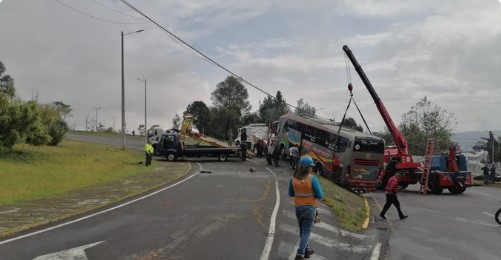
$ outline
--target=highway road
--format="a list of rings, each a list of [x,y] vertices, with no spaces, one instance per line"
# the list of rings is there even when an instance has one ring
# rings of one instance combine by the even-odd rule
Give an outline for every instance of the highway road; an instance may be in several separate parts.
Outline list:
[[[282,162],[282,167],[268,167],[263,157],[242,162],[237,158],[232,158],[226,162],[219,162],[210,158],[193,162],[193,171],[187,178],[139,199],[78,219],[74,219],[54,227],[7,240],[0,241],[0,259],[35,259],[39,260],[56,259],[293,259],[298,243],[298,231],[292,199],[288,195],[287,187],[291,172],[287,162]],[[311,245],[316,252],[312,259],[370,259],[374,253],[376,260],[379,253],[377,230],[372,230],[362,233],[355,233],[338,228],[335,216],[323,205],[319,209],[322,220],[314,229],[311,239]],[[162,161],[158,163],[177,163]]]
[[[287,187],[291,172],[286,161],[279,167],[268,166],[263,158],[255,158],[242,162],[234,157],[224,163],[210,159],[198,159],[193,165],[191,174],[181,181],[141,197],[87,216],[62,223],[55,226],[6,240],[0,241],[0,259],[217,259],[293,259],[298,243],[298,232],[292,200],[287,193]],[[395,208],[390,208],[387,221],[377,217],[384,202],[384,192],[367,193],[371,207],[371,221],[368,229],[359,233],[346,231],[339,227],[335,216],[323,204],[319,210],[323,221],[313,229],[311,244],[316,252],[312,259],[501,259],[501,249],[498,245],[501,237],[501,228],[494,220],[493,215],[500,206],[501,190],[489,187],[474,187],[467,189],[464,194],[452,195],[446,191],[441,195],[418,195],[418,186],[414,185],[399,193],[399,198],[405,213],[409,215],[409,219],[399,220]],[[95,142],[109,143],[106,138],[101,138]],[[158,159],[160,163],[175,163]],[[137,148],[141,148],[143,143],[137,142]]]
[[[374,216],[373,227],[389,234],[389,238],[386,252],[387,258],[396,260],[405,259],[411,260],[416,259],[464,259],[497,260],[501,259],[501,248],[498,244],[501,240],[501,227],[494,221],[494,214],[501,206],[501,189],[481,186],[468,188],[463,194],[453,195],[446,190],[442,195],[419,195],[419,185],[414,185],[399,193],[399,197],[404,213],[410,215],[407,219],[400,221],[396,210],[392,207],[387,214],[388,221]],[[367,195],[371,198],[374,211],[373,215],[377,216],[385,200],[383,193],[372,193]]]

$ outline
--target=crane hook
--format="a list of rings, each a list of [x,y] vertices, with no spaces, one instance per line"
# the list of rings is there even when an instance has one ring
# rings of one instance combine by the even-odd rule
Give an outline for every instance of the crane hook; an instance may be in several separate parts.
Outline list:
[[[349,83],[348,86],[348,90],[350,91],[350,95],[354,95],[352,93],[353,87],[351,83]]]

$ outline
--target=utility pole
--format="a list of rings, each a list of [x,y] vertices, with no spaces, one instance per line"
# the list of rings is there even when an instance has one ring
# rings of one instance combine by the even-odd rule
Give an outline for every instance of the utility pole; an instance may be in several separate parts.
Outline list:
[[[96,110],[96,126],[95,128],[97,133],[98,131],[98,110],[102,108],[100,107],[94,107],[92,108]]]
[[[115,120],[119,118],[115,116],[114,116],[110,118],[114,119],[113,120],[113,131],[115,131]]]
[[[148,140],[148,136],[147,121],[147,83],[146,85],[147,81],[145,77],[144,82],[144,106],[144,119],[145,137],[145,142],[149,141]],[[137,78],[137,80],[143,81],[143,79]]]
[[[143,29],[132,32],[126,33],[125,34],[122,30],[121,33],[121,109],[122,131],[122,149],[125,150],[126,146],[126,132],[125,111],[125,98],[124,77],[124,36],[127,35],[144,31],[144,29]]]

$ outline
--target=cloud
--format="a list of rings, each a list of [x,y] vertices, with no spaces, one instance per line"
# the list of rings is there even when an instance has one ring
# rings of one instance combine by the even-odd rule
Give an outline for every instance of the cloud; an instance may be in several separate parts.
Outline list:
[[[389,0],[319,1],[311,2],[278,0],[261,2],[220,0],[200,1],[148,1],[130,2],[154,20],[224,66],[272,95],[280,90],[289,103],[294,105],[299,98],[317,108],[326,107],[318,113],[325,117],[340,119],[345,111],[350,95],[345,86],[351,81],[355,84],[354,96],[372,129],[382,129],[384,125],[373,101],[352,67],[346,67],[342,45],[349,45],[397,124],[405,112],[424,96],[457,115],[461,130],[501,129],[501,124],[491,120],[501,97],[499,90],[501,53],[497,51],[501,43],[501,7],[498,1],[443,0],[405,1]],[[3,1],[0,6],[0,59],[7,67],[7,72],[15,79],[18,95],[26,100],[36,96],[43,102],[62,101],[74,107],[72,124],[82,129],[86,117],[94,117],[93,106],[102,106],[99,116],[108,127],[113,123],[112,117],[120,116],[121,63],[120,32],[146,31],[124,37],[125,65],[126,113],[130,127],[144,122],[144,84],[135,78],[148,78],[148,121],[170,128],[172,116],[183,111],[190,102],[201,100],[211,106],[210,93],[228,76],[227,72],[205,60],[152,24],[129,24],[140,22],[139,15],[119,1],[98,0],[90,1],[66,0],[62,2],[90,15],[123,24],[105,22],[74,11],[55,1]],[[247,86],[254,111],[266,94]],[[352,106],[348,113],[362,123],[359,113]],[[114,9],[105,8],[96,1]]]

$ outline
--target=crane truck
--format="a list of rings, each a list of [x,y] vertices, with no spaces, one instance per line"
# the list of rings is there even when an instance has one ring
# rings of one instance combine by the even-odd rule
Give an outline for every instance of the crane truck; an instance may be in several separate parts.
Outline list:
[[[385,147],[385,163],[389,163],[393,158],[396,162],[395,165],[396,171],[402,175],[399,181],[399,185],[405,188],[409,185],[418,183],[422,180],[423,170],[420,163],[414,162],[412,156],[409,152],[408,143],[404,136],[397,128],[379,96],[374,89],[371,83],[348,46],[344,44],[343,50],[355,68],[363,83],[368,90],[375,103],[377,108],[393,138],[395,146]],[[428,182],[426,186],[429,192],[436,194],[440,194],[445,187],[452,193],[461,193],[465,191],[466,187],[472,185],[471,172],[466,170],[466,158],[462,155],[457,155],[455,149],[450,148],[449,155],[442,154],[440,155],[432,155],[431,168],[429,172]],[[384,188],[389,178],[389,169],[384,169],[380,175],[380,188]],[[458,160],[460,167],[458,169]]]
[[[182,126],[180,132],[168,132],[163,134],[159,142],[155,148],[155,153],[162,156],[166,157],[168,161],[173,161],[180,157],[218,157],[219,161],[226,161],[228,157],[237,155],[241,148],[235,146],[231,146],[225,143],[210,137],[192,131],[193,116],[188,114],[184,116]]]

